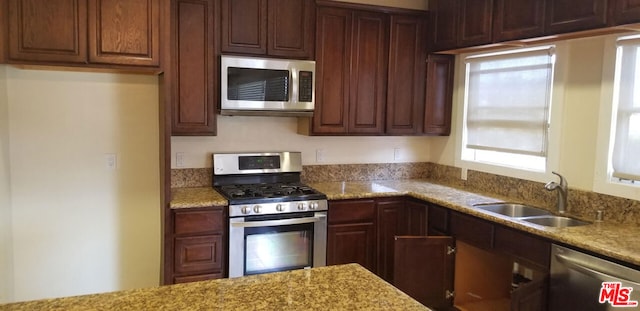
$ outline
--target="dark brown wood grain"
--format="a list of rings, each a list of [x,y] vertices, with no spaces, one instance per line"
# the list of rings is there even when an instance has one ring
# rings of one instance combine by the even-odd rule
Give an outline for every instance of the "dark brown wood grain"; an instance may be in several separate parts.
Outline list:
[[[249,53],[263,55],[267,53],[267,0],[223,0],[221,3],[222,14],[221,33],[221,49],[223,53]]]
[[[584,30],[607,26],[607,0],[555,0],[553,1],[547,1],[546,7],[545,24],[545,34],[556,34]]]
[[[493,40],[497,42],[511,40],[541,36],[544,34],[544,28],[545,0],[520,0],[516,1],[508,0],[494,0],[495,4],[493,31]]]
[[[152,0],[88,0],[89,46],[89,61],[93,63],[147,66],[158,66],[160,61],[159,41],[160,37],[159,25],[160,21],[160,1]]]
[[[610,20],[609,23],[611,25],[621,25],[640,22],[640,0],[610,0],[609,3]]]
[[[459,15],[458,24],[459,22],[458,43],[459,47],[473,46],[487,44],[492,42],[493,7],[493,0],[460,0]]]
[[[269,0],[268,5],[268,43],[267,54],[271,56],[300,59],[313,59],[315,47],[315,4],[314,0]]]
[[[171,75],[171,83],[172,131],[172,135],[215,135],[217,130],[216,123],[216,104],[218,100],[219,80],[218,75],[219,62],[216,52],[215,26],[217,17],[215,0],[173,0],[172,5],[172,18],[171,22],[172,44],[171,53],[172,65],[170,70],[167,74]]]
[[[431,135],[450,135],[451,129],[452,107],[453,103],[452,99],[454,78],[455,58],[453,55],[436,54],[430,54],[427,59],[427,64],[426,93],[424,106],[423,129],[424,134]]]

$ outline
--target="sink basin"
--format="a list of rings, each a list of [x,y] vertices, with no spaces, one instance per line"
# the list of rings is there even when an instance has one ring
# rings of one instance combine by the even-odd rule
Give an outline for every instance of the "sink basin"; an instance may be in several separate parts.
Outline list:
[[[583,221],[576,219],[567,217],[548,215],[549,216],[544,216],[525,218],[521,220],[531,223],[549,227],[554,227],[559,228],[577,226],[581,226],[590,224],[589,222]]]
[[[543,209],[521,204],[507,203],[493,203],[489,204],[482,204],[474,205],[474,207],[482,210],[506,216],[515,218],[537,216],[547,215],[551,215],[551,213]]]

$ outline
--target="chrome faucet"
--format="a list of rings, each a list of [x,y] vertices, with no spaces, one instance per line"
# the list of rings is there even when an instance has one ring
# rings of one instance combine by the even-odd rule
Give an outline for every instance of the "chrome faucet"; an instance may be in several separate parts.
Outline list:
[[[553,171],[552,173],[560,177],[560,183],[553,182],[549,182],[544,186],[546,190],[551,191],[558,190],[558,194],[557,209],[559,213],[564,214],[566,211],[567,206],[568,188],[567,182],[565,178],[557,172]]]

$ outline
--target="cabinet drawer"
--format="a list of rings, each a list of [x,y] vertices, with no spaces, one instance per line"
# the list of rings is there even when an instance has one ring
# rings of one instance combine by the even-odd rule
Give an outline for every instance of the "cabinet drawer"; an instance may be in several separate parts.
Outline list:
[[[439,206],[431,205],[428,210],[428,224],[429,234],[436,233],[439,235],[443,234],[447,234],[449,229],[448,220],[448,210],[445,208]]]
[[[218,210],[193,211],[183,212],[175,212],[175,226],[174,231],[176,235],[185,234],[208,233],[222,233],[224,226],[223,210]]]
[[[186,237],[181,237],[175,238],[175,256],[174,261],[176,273],[203,272],[211,272],[222,268],[222,235],[210,235],[208,236]]]
[[[493,225],[490,223],[474,217],[456,213],[451,213],[450,226],[450,233],[456,238],[471,243],[472,245],[487,249],[493,248],[493,238],[494,234]]]
[[[504,252],[538,265],[545,269],[549,267],[550,253],[551,246],[549,242],[531,235],[511,229],[499,226],[496,226],[495,233],[494,246],[496,250]]]
[[[333,201],[329,202],[328,221],[330,223],[346,223],[369,222],[373,222],[375,215],[375,200],[346,200],[344,201]]]

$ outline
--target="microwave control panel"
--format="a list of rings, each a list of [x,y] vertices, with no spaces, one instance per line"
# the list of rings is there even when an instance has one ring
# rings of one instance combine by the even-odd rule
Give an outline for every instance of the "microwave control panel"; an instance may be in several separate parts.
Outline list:
[[[313,95],[313,73],[310,71],[299,71],[299,97],[298,102],[311,102]]]

